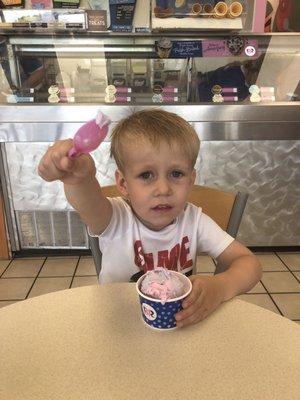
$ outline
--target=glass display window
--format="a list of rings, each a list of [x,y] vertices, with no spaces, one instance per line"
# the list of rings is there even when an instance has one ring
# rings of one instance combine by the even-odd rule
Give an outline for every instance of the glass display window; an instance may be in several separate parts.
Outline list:
[[[0,78],[0,100],[2,104],[27,103],[49,103],[54,105],[58,103],[141,104],[160,103],[164,104],[207,103],[266,103],[299,101],[300,35],[280,35],[243,36],[239,35],[188,37],[175,36],[131,37],[110,37],[103,39],[78,36],[74,37],[30,36],[22,37],[7,34],[0,37],[0,61],[1,65]]]

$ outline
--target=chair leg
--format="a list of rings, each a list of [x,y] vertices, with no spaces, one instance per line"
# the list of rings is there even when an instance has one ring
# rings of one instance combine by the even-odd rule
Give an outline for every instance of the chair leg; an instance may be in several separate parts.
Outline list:
[[[97,272],[98,277],[99,275],[101,270],[102,264],[102,254],[99,248],[99,244],[98,239],[97,237],[89,237],[89,242],[91,251],[95,265],[96,270]]]

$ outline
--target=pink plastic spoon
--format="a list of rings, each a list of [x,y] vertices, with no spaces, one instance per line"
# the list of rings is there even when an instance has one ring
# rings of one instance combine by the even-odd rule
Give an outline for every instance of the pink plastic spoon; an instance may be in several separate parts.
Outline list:
[[[100,110],[95,119],[89,121],[80,127],[76,133],[73,140],[73,147],[69,150],[68,155],[70,157],[76,157],[82,154],[87,154],[96,149],[105,138],[108,132],[108,127],[111,122],[110,118],[104,114]]]

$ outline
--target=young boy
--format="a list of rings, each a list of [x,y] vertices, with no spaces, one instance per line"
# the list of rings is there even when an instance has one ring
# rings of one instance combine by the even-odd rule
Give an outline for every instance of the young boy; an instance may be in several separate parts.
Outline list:
[[[195,171],[194,167],[199,150],[200,142],[194,129],[183,119],[175,114],[155,109],[138,112],[119,122],[113,131],[111,149],[118,168],[115,173],[116,183],[122,197],[106,198],[102,193],[101,188],[95,176],[96,172],[94,161],[90,155],[85,155],[72,159],[67,156],[69,150],[72,146],[72,139],[59,141],[49,148],[39,164],[39,175],[47,181],[61,180],[64,184],[65,193],[68,201],[80,215],[92,235],[99,236],[99,244],[102,255],[102,270],[100,274],[100,282],[106,283],[111,282],[129,281],[134,274],[161,266],[180,271],[187,274],[192,272],[198,252],[206,252],[227,268],[225,272],[212,276],[190,275],[193,286],[192,293],[183,301],[183,310],[176,314],[176,320],[179,327],[198,322],[206,317],[223,302],[239,294],[250,290],[261,278],[261,269],[258,261],[249,250],[226,233],[197,207],[187,202],[187,195],[195,180]]]

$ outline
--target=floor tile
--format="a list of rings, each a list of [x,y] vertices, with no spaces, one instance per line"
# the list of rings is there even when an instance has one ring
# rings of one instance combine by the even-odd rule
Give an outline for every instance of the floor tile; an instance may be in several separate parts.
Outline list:
[[[81,257],[77,268],[75,276],[93,275],[97,274],[96,271],[94,261],[92,257]]]
[[[199,272],[214,272],[216,267],[211,257],[210,257],[206,255],[201,255],[197,257],[196,267],[196,271]]]
[[[47,278],[37,278],[37,279],[28,297],[29,298],[60,290],[68,289],[70,286],[71,281],[72,277],[51,277]]]
[[[0,301],[0,308],[2,308],[9,305],[16,303],[14,302],[19,302],[17,301]]]
[[[280,314],[280,313],[269,296],[268,294],[244,294],[237,297],[240,299],[256,305],[264,308],[276,313]]]
[[[266,291],[261,282],[259,282],[248,292],[246,293],[266,293]]]
[[[3,277],[7,278],[16,277],[36,277],[45,259],[46,258],[25,258],[23,259],[14,259],[11,263],[8,268],[2,276]]]
[[[27,295],[33,283],[35,278],[17,278],[5,279],[1,278],[0,281],[0,300],[24,300]]]
[[[287,318],[300,320],[300,293],[292,293],[288,294],[272,294],[271,296],[274,300],[281,311]]]
[[[281,292],[300,292],[300,284],[290,272],[264,272],[261,280],[268,292],[272,293]]]
[[[285,263],[289,268],[290,269],[294,271],[300,271],[300,254],[299,252],[297,253],[277,253],[278,255]]]
[[[300,282],[300,270],[299,272],[295,271],[294,274],[299,280]]]
[[[81,277],[74,277],[74,279],[72,283],[72,288],[77,287],[100,284],[99,283],[98,278],[97,276],[85,276]]]
[[[256,254],[257,257],[261,263],[264,272],[265,271],[287,271],[286,267],[276,255],[272,253],[273,254]]]
[[[39,275],[39,277],[54,277],[73,276],[79,257],[48,257]]]
[[[11,261],[12,260],[0,260],[0,277],[3,272],[4,272],[8,265]]]

